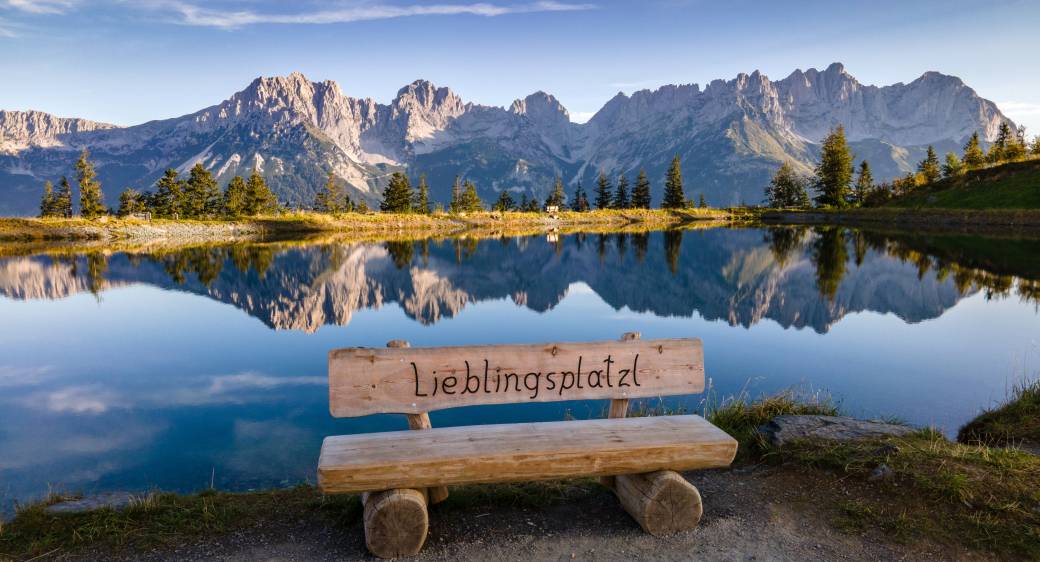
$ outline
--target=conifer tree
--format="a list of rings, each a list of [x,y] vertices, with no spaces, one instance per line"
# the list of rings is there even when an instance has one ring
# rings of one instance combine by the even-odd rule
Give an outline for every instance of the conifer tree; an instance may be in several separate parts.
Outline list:
[[[852,181],[853,169],[853,157],[847,144],[844,129],[840,124],[823,140],[821,159],[815,170],[815,188],[819,192],[816,198],[817,204],[821,206],[843,207],[847,205],[849,192]]]
[[[997,137],[986,156],[986,160],[990,163],[999,163],[1007,160],[1006,153],[1008,146],[1014,142],[1012,131],[1008,123],[1005,121],[1000,124]]]
[[[628,190],[628,181],[624,174],[619,177],[617,186],[612,203],[612,208],[617,209],[626,209],[631,207],[631,202]]]
[[[874,189],[874,181],[870,167],[867,160],[863,160],[860,165],[854,189],[854,201],[856,205],[863,205],[869,194]]]
[[[612,187],[605,173],[601,172],[600,173],[597,179],[595,203],[597,209],[606,209],[610,207],[612,200]]]
[[[942,167],[942,173],[944,178],[950,178],[963,175],[965,168],[964,163],[958,158],[956,154],[952,152],[948,152],[945,158],[945,162]]]
[[[1025,137],[1026,129],[1024,125],[1020,125],[1016,132],[1008,143],[1004,151],[1004,160],[1009,161],[1015,161],[1023,159],[1027,154],[1026,140]]]
[[[767,204],[773,208],[803,208],[809,206],[809,199],[806,187],[807,181],[796,173],[789,162],[784,162],[774,175],[765,190]]]
[[[532,196],[527,202],[527,203],[523,210],[527,212],[537,213],[541,211],[541,209],[537,197]],[[526,192],[525,197],[526,199]]]
[[[918,164],[918,171],[921,175],[926,185],[932,184],[940,179],[941,175],[941,166],[933,147],[929,144],[925,159]]]
[[[631,203],[633,208],[651,209],[651,191],[650,184],[645,169],[640,169],[632,197]]]
[[[121,217],[126,217],[135,214],[141,213],[145,211],[144,199],[142,194],[133,188],[127,188],[119,195],[119,206],[116,214]]]
[[[708,204],[705,197],[703,193],[701,193],[700,195],[699,193],[698,203],[698,207],[704,209],[708,208]]]
[[[54,192],[52,181],[47,180],[44,184],[43,192],[40,205],[40,217],[44,218],[56,216],[55,210],[56,206],[55,204],[56,196]]]
[[[331,170],[327,172],[327,180],[321,191],[316,195],[314,207],[316,211],[324,213],[336,214],[346,212],[348,207],[346,193],[343,187],[336,180],[334,173]]]
[[[267,214],[275,212],[278,207],[278,201],[267,185],[265,180],[260,174],[258,170],[254,169],[247,181],[245,214],[249,216],[255,216],[261,214]]]
[[[1030,153],[1034,156],[1040,156],[1040,135],[1036,135],[1030,149]]]
[[[529,200],[526,190],[522,195],[518,208],[519,211],[524,212],[528,212]]]
[[[410,183],[406,175],[401,172],[394,172],[391,176],[389,182],[384,190],[382,200],[380,204],[380,210],[384,212],[395,213],[407,213],[411,211],[413,194]]]
[[[169,167],[164,173],[163,177],[157,181],[155,193],[153,197],[154,203],[154,212],[159,216],[165,218],[176,218],[181,216],[185,207],[184,188],[183,181],[179,180],[177,171]]]
[[[495,211],[504,212],[513,211],[515,208],[515,202],[512,197],[510,191],[507,189],[503,189],[499,194],[499,196],[492,208]]]
[[[457,213],[462,212],[463,208],[462,191],[462,182],[460,176],[456,175],[454,183],[452,188],[451,197],[449,205],[449,211],[452,213]]]
[[[576,188],[571,206],[572,210],[576,212],[585,212],[589,210],[590,206],[587,195],[580,181],[579,181]]]
[[[972,134],[964,148],[964,152],[962,160],[966,167],[970,170],[981,168],[985,163],[986,158],[985,154],[981,149],[979,136],[977,131]]]
[[[565,205],[566,198],[561,177],[557,176],[555,180],[553,191],[546,200],[545,207],[554,206],[561,208]]]
[[[686,206],[686,196],[684,190],[680,158],[677,154],[672,161],[666,176],[665,189],[662,204],[662,208],[671,209],[679,209]]]
[[[245,213],[247,205],[248,194],[245,180],[240,176],[236,175],[229,182],[224,192],[223,199],[223,213],[227,216],[232,218],[241,216]]]
[[[475,184],[471,180],[466,180],[463,185],[462,204],[463,211],[468,212],[477,212],[485,210],[483,204],[477,192]]]
[[[89,159],[89,154],[88,150],[83,150],[76,164],[77,176],[80,192],[80,210],[83,217],[89,219],[95,218],[106,213],[103,194],[101,185],[97,180],[93,164]]]
[[[421,174],[419,177],[419,183],[413,206],[413,211],[419,214],[429,215],[431,211],[429,197],[429,190],[425,174]]]
[[[72,188],[67,178],[63,175],[59,184],[59,189],[53,200],[53,208],[54,216],[64,218],[71,218],[73,215],[73,199]]]
[[[196,163],[189,172],[189,177],[184,186],[185,205],[183,209],[183,218],[199,218],[213,215],[217,213],[221,205],[221,195],[217,183],[210,172],[200,163]]]

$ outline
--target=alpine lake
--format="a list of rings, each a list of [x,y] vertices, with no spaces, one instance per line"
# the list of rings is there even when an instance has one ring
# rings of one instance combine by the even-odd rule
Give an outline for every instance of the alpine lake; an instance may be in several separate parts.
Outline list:
[[[846,414],[936,427],[950,435],[979,412],[1001,400],[1013,382],[1040,372],[1040,235],[899,232],[829,227],[715,228],[639,232],[358,241],[333,237],[224,246],[148,247],[0,246],[0,513],[54,490],[81,492],[271,488],[314,481],[320,442],[327,435],[406,429],[405,416],[385,415],[335,420],[328,411],[327,352],[338,347],[381,347],[395,338],[419,346],[611,340],[636,331],[646,338],[698,337],[704,341],[708,393],[667,399],[663,406],[700,414],[710,401],[759,397],[782,391],[829,396]],[[434,426],[604,417],[608,403],[587,401],[459,408],[431,413]]]

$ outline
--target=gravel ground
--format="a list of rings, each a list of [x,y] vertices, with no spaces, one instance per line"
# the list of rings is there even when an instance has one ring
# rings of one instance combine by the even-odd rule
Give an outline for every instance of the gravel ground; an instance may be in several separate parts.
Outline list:
[[[919,541],[911,545],[896,543],[876,533],[852,534],[836,530],[832,522],[834,517],[816,500],[820,494],[849,494],[838,478],[823,482],[810,482],[779,469],[698,472],[689,476],[704,498],[705,515],[698,529],[660,540],[644,533],[605,489],[577,489],[570,500],[535,509],[506,506],[436,506],[431,509],[429,537],[417,560],[507,561],[512,560],[750,560],[760,561],[859,560],[982,560],[988,557],[952,546]],[[257,560],[369,560],[360,523],[338,529],[319,521],[291,520],[165,551],[123,553],[124,559],[165,561],[200,560],[252,561]],[[76,557],[82,560],[113,559],[109,552],[88,552]]]

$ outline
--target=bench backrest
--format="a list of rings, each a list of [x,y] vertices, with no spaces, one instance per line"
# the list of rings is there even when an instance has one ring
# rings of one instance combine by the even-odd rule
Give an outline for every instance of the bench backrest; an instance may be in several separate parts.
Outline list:
[[[329,357],[330,406],[333,417],[353,417],[379,413],[417,414],[442,409],[473,405],[599,399],[623,399],[701,393],[704,389],[703,349],[700,339],[628,340],[616,341],[416,348],[348,348],[331,351]]]

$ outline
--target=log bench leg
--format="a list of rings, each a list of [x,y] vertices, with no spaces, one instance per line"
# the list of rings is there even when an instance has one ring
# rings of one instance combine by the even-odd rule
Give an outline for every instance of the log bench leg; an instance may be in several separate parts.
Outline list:
[[[417,555],[424,544],[428,531],[428,515],[427,508],[428,500],[425,490],[405,489],[394,489],[386,491],[362,494],[362,500],[364,507],[364,525],[366,545],[371,553],[381,558],[395,558]]]
[[[615,476],[614,490],[620,502],[627,512],[637,521],[644,530],[652,535],[660,537],[695,528],[700,521],[703,511],[701,498],[697,489],[678,473],[666,470],[647,473]]]

